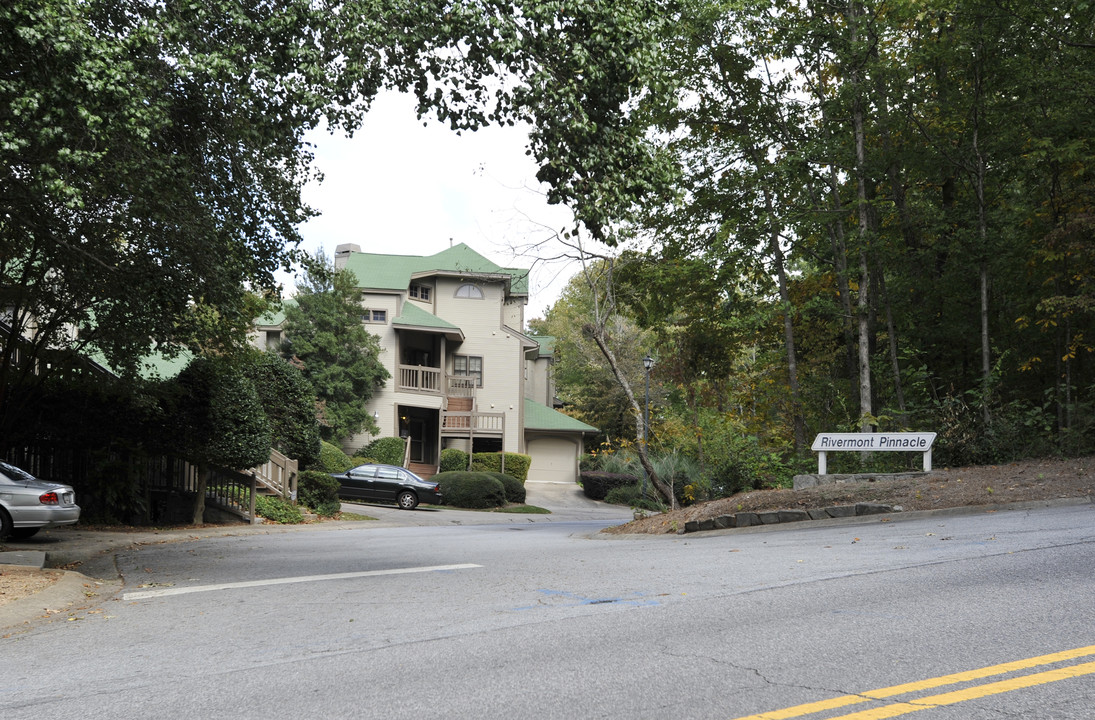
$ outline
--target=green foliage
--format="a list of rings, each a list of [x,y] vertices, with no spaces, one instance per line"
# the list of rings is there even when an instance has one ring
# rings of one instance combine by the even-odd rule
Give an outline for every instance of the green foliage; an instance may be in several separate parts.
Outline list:
[[[440,484],[444,503],[448,506],[473,509],[478,509],[503,506],[506,502],[506,488],[500,480],[488,473],[479,472],[456,471],[436,474],[432,479]]]
[[[592,500],[604,500],[609,492],[613,489],[638,484],[639,478],[630,474],[616,473],[600,471],[581,472],[580,479],[584,494]]]
[[[525,502],[526,498],[526,489],[524,483],[511,475],[489,471],[484,473],[500,481],[504,488],[505,496],[507,503],[521,504]]]
[[[614,487],[608,491],[604,499],[606,503],[653,511],[661,511],[663,508],[648,487],[645,498],[640,483]]]
[[[463,451],[456,448],[445,448],[440,452],[439,472],[464,471],[468,470],[468,455]]]
[[[375,424],[366,409],[367,402],[390,375],[378,358],[380,350],[378,339],[362,326],[357,280],[353,274],[343,269],[336,270],[326,257],[319,253],[307,266],[304,277],[298,281],[294,302],[285,306],[283,355],[300,365],[317,398],[322,404],[325,423],[323,433],[328,440],[341,441],[363,430],[375,431]]]
[[[228,359],[223,357],[197,357],[167,387],[165,415],[178,440],[178,447],[185,457],[198,464],[208,464],[235,470],[249,469],[269,460],[272,435],[269,422],[263,409],[253,382]]]
[[[274,354],[253,352],[242,370],[254,383],[273,433],[273,446],[288,457],[296,459],[304,468],[318,461],[320,447],[319,425],[315,413],[315,395],[299,369]]]
[[[527,480],[527,476],[531,461],[531,457],[523,454],[505,453],[505,473],[517,479],[522,483]],[[486,452],[488,453],[475,453],[472,458],[472,471],[486,471],[498,473],[502,472],[502,453]]]
[[[375,459],[377,463],[399,466],[403,464],[406,443],[402,438],[395,437],[377,438],[359,451],[364,455]]]
[[[319,515],[325,517],[331,517],[340,513],[341,505],[338,494],[340,483],[328,474],[320,471],[305,471],[300,473],[298,481],[298,501]]]
[[[355,466],[352,460],[337,446],[324,441],[321,444],[321,448],[318,462],[318,466],[308,469],[314,469],[324,473],[341,473]]]
[[[271,522],[282,524],[298,524],[303,523],[304,519],[298,507],[289,501],[279,496],[256,495],[255,502],[256,514]]]

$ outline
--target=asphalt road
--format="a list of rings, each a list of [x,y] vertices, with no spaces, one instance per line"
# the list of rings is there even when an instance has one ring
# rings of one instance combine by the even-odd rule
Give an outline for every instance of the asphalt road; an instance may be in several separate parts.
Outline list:
[[[77,612],[0,639],[4,670],[0,675],[0,718],[506,718],[882,718],[915,712],[918,719],[1092,718],[1095,702],[1095,505],[950,516],[883,517],[672,536],[602,536],[595,531],[623,519],[620,510],[591,504],[567,488],[530,488],[530,502],[558,509],[550,516],[504,516],[443,510],[398,514],[335,529],[243,534],[119,550],[112,558],[125,584]]]

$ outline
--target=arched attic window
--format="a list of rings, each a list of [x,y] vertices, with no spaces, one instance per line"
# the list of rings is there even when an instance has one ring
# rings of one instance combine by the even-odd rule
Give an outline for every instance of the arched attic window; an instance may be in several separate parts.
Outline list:
[[[482,289],[475,285],[470,283],[466,283],[459,286],[455,292],[455,298],[476,299],[483,299],[484,295]]]

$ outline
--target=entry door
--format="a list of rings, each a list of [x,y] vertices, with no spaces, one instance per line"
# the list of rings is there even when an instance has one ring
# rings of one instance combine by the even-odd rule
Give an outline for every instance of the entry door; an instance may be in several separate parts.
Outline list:
[[[423,463],[427,462],[424,456],[425,447],[426,425],[425,420],[418,418],[410,418],[408,427],[410,435],[410,461],[414,462]]]

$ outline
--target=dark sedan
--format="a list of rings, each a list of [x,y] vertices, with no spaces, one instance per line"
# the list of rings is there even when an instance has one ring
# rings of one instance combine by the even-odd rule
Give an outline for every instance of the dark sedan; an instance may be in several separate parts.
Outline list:
[[[441,504],[441,493],[438,483],[425,480],[409,470],[398,466],[375,464],[364,464],[341,473],[332,475],[341,485],[339,495],[344,498],[384,502],[395,502],[401,509],[412,510],[421,502],[432,504]]]

